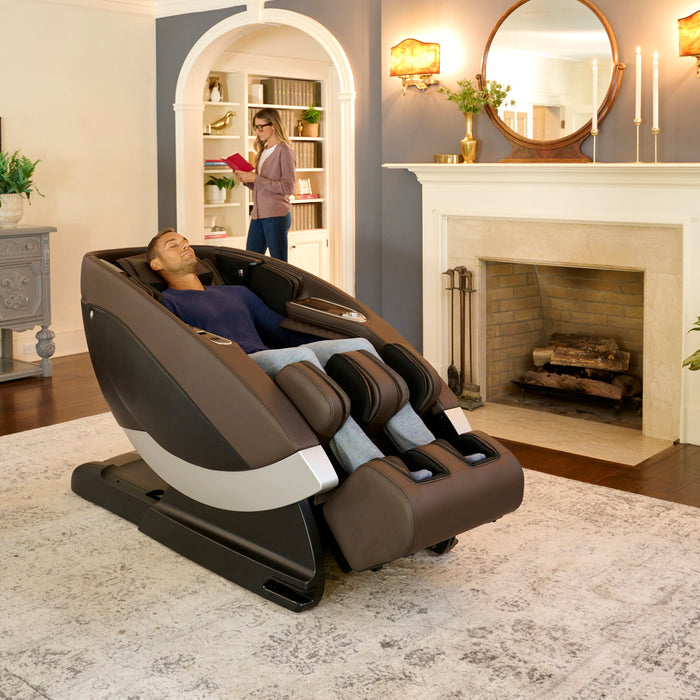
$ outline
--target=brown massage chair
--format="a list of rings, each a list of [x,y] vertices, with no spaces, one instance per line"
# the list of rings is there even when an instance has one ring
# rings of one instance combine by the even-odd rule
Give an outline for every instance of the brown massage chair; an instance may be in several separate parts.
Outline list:
[[[232,341],[186,325],[161,304],[164,282],[145,262],[145,247],[88,253],[83,259],[81,282],[84,325],[91,358],[102,391],[114,416],[136,450],[102,462],[79,465],[72,475],[73,492],[135,523],[140,530],[177,552],[273,602],[296,611],[316,606],[322,597],[325,582],[324,551],[331,551],[344,572],[372,569],[425,548],[439,555],[453,547],[456,535],[516,510],[523,499],[523,472],[516,458],[493,438],[471,429],[454,395],[432,367],[391,326],[352,297],[328,283],[286,263],[253,253],[216,246],[194,246],[203,284],[245,285],[285,318],[284,326],[323,339],[364,337],[378,350],[383,363],[364,350],[333,356],[324,373],[308,362],[291,363],[271,379]],[[326,444],[350,414],[386,456],[367,462],[348,474]],[[389,440],[383,425],[409,401],[436,439],[430,443],[401,453]]]

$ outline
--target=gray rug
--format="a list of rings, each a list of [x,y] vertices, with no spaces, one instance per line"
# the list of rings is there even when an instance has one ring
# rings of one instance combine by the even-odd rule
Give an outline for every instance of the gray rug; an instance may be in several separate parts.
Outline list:
[[[458,547],[442,558],[423,553],[395,562],[378,572],[343,575],[329,558],[327,590],[319,607],[298,615],[277,607],[184,559],[138,532],[136,527],[72,494],[69,475],[77,464],[131,450],[109,413],[100,416],[0,438],[0,550],[2,554],[0,612],[0,697],[15,700],[41,698],[353,698],[697,698],[700,694],[700,517],[696,509],[527,471],[525,504],[514,514],[460,536]]]

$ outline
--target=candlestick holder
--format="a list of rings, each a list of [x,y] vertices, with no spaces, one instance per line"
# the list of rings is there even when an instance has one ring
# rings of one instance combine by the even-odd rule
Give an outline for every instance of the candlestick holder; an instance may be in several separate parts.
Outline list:
[[[660,129],[658,126],[652,128],[652,133],[654,136],[654,162],[658,164],[658,134],[660,133]]]
[[[640,127],[642,122],[641,118],[635,118],[634,123],[636,126],[636,163],[640,163]]]
[[[593,137],[593,163],[595,164],[597,161],[596,151],[597,145],[597,137],[600,131],[596,128],[591,130],[591,134]]]

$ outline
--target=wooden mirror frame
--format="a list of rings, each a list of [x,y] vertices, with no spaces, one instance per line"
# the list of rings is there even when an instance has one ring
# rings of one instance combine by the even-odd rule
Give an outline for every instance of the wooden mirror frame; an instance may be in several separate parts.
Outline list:
[[[486,106],[485,110],[493,123],[512,145],[512,154],[500,162],[591,162],[590,158],[581,152],[581,144],[591,134],[592,119],[576,131],[562,138],[547,141],[530,139],[519,134],[508,127],[491,106]],[[612,107],[619,93],[625,64],[619,62],[619,54],[616,40],[611,27],[605,16],[588,0],[577,0],[593,12],[605,29],[611,45],[613,70],[609,87],[598,111],[598,122],[602,121]],[[517,0],[501,17],[494,27],[487,41],[482,58],[481,73],[476,76],[480,88],[484,88],[487,80],[486,69],[489,51],[496,34],[506,19],[516,10],[531,0]]]

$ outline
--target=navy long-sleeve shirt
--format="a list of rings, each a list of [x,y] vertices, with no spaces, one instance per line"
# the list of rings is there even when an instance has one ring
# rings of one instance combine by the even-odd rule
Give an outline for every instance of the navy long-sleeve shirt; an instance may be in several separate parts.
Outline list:
[[[279,327],[280,323],[285,317],[269,308],[257,295],[244,286],[208,286],[203,291],[195,290],[180,290],[169,288],[163,292],[163,305],[188,324],[234,341],[248,354],[276,347],[292,347],[319,339]]]

